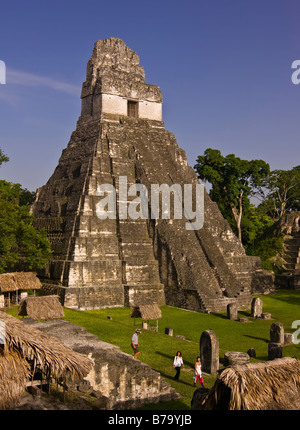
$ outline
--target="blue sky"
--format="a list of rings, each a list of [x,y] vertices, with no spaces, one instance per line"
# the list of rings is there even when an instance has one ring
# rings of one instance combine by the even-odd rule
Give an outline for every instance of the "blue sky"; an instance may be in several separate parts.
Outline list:
[[[291,80],[292,72],[291,65],[294,60],[300,60],[300,2],[296,0],[159,0],[145,1],[59,0],[14,0],[0,3],[0,59],[6,63],[6,85],[0,85],[0,147],[10,158],[10,162],[0,168],[0,178],[19,183],[32,191],[45,184],[55,169],[62,150],[66,147],[80,114],[80,95],[82,83],[85,79],[86,65],[91,55],[95,41],[112,36],[122,38],[130,48],[136,51],[145,70],[147,82],[160,86],[163,96],[163,118],[166,128],[174,133],[180,147],[186,151],[189,163],[193,166],[197,157],[208,147],[219,149],[225,155],[231,153],[246,159],[265,159],[273,169],[289,169],[299,164],[300,110],[300,85],[294,85]]]

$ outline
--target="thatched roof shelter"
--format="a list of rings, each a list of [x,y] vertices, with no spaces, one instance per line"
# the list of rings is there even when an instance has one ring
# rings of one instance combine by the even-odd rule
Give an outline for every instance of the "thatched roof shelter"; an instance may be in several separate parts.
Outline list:
[[[37,273],[31,272],[14,272],[13,274],[14,278],[19,290],[38,290],[40,289],[42,284],[36,274]]]
[[[139,305],[134,307],[131,314],[131,318],[134,318],[134,323],[135,325],[135,320],[136,318],[140,318],[143,320],[143,326],[156,331],[158,330],[158,319],[162,317],[161,311],[159,308],[157,304],[147,304],[143,305]],[[155,325],[150,326],[150,321],[154,321],[152,320],[156,320],[156,321]],[[147,322],[146,326],[144,323]]]
[[[32,326],[26,325],[20,320],[0,311],[0,322],[4,323],[5,331],[5,341],[0,350],[0,360],[1,364],[0,371],[0,384],[8,388],[3,394],[4,398],[1,400],[0,407],[7,408],[11,404],[12,400],[17,398],[19,394],[29,382],[33,380],[34,375],[38,373],[47,380],[53,378],[58,381],[65,381],[68,379],[81,379],[87,375],[92,368],[92,361],[86,356],[76,352],[66,346],[53,337],[47,335]],[[12,384],[11,385],[11,381],[16,381]]]
[[[27,316],[37,320],[53,319],[60,318],[64,318],[64,312],[58,296],[54,295],[47,296],[29,296],[23,299],[20,303],[18,309],[18,316]]]
[[[0,274],[0,293],[15,291],[20,290],[37,290],[41,288],[41,283],[36,274],[32,272],[14,272],[8,273]]]
[[[299,410],[300,394],[300,361],[294,358],[286,357],[266,362],[253,363],[237,366],[229,366],[218,371],[218,376],[214,385],[203,400],[201,404],[197,409],[216,410],[220,409],[227,410]]]
[[[12,273],[3,273],[5,274],[0,274],[0,293],[15,291],[18,289],[14,278]]]
[[[20,354],[14,351],[4,353],[3,351],[0,351],[0,410],[13,408],[16,402],[20,397],[24,391],[26,387],[27,382],[30,376],[30,367],[28,363],[20,356]]]
[[[131,318],[141,318],[148,321],[152,320],[156,320],[162,317],[161,311],[158,306],[157,304],[149,304],[151,305],[146,304],[148,305],[143,305],[135,306],[131,314]]]

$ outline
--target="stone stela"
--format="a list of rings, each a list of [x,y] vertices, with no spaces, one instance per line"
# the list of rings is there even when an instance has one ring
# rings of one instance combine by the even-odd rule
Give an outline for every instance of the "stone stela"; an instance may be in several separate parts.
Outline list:
[[[123,219],[117,211],[113,219],[98,219],[97,210],[101,197],[96,192],[102,184],[110,184],[115,188],[117,202],[119,198],[118,178],[126,176],[128,185],[143,184],[149,191],[152,184],[179,184],[183,190],[185,184],[199,185],[196,173],[188,164],[185,152],[179,147],[173,134],[165,129],[162,116],[162,95],[159,86],[146,83],[144,69],[139,63],[139,56],[120,39],[113,37],[95,42],[93,53],[87,65],[86,80],[83,84],[81,96],[82,101],[81,114],[67,147],[63,150],[56,169],[46,184],[38,190],[37,197],[32,209],[38,226],[46,229],[53,248],[53,259],[44,272],[39,274],[45,292],[59,294],[65,307],[84,309],[129,306],[153,303],[160,305],[165,304],[202,312],[223,311],[229,303],[237,303],[239,309],[250,306],[253,290],[264,277],[259,258],[246,256],[244,249],[215,204],[204,190],[204,226],[197,230],[186,230],[186,219],[150,219]],[[154,203],[148,198],[149,212]],[[128,196],[128,205],[135,196]]]

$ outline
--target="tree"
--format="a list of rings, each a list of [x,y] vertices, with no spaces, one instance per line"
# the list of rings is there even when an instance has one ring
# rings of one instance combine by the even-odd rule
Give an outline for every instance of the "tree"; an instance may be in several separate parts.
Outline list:
[[[198,156],[197,163],[194,167],[197,173],[199,178],[205,182],[208,181],[212,186],[210,192],[210,196],[218,205],[224,217],[229,220],[233,217],[239,240],[242,241],[242,231],[241,224],[243,213],[250,205],[250,197],[260,193],[263,185],[263,179],[269,174],[270,170],[269,166],[264,160],[243,160],[233,154],[223,156],[219,150],[208,148],[202,156]]]
[[[0,180],[0,273],[11,271],[28,270],[35,270],[43,268],[52,256],[51,246],[46,236],[46,232],[37,230],[34,226],[34,218],[29,211],[29,205],[34,201],[34,194],[26,189],[22,189],[20,184],[15,184]],[[0,148],[0,166],[5,162],[9,162],[9,158]]]
[[[270,214],[275,219],[280,220],[287,212],[300,209],[300,165],[290,170],[275,170],[271,172],[266,179],[264,185],[267,190],[267,194],[262,202],[261,207],[265,209],[265,212]]]
[[[9,157],[3,153],[3,152],[0,147],[0,167],[4,162],[8,162],[9,161]]]
[[[0,183],[0,273],[23,270],[28,271],[41,269],[52,257],[51,246],[46,236],[46,232],[37,230],[33,225],[34,219],[29,210],[29,204],[19,204],[28,190],[23,190],[19,184],[14,184],[1,180]]]
[[[247,251],[250,247],[254,248],[256,241],[264,235],[266,231],[270,231],[270,229],[274,226],[275,222],[270,216],[263,212],[259,208],[252,204],[251,203],[247,211],[247,216],[243,217],[242,223],[243,239],[243,243]]]

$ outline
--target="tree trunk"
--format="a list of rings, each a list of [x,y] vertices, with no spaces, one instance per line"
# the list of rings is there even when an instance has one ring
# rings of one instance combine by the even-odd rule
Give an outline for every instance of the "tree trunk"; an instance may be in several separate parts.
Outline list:
[[[238,238],[242,243],[242,235],[241,226],[242,212],[243,210],[242,205],[242,201],[243,191],[241,191],[241,193],[239,197],[238,196],[239,210],[235,207],[233,203],[231,203],[231,207],[234,218],[236,223],[238,234]]]

